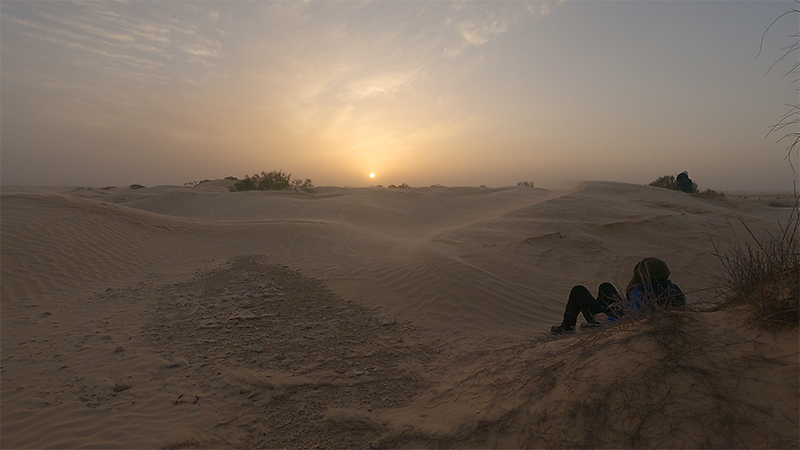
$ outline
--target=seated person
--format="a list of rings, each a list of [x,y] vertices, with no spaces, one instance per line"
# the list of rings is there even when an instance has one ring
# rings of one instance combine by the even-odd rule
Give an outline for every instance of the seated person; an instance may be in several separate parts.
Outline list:
[[[676,182],[677,186],[677,190],[682,192],[689,193],[694,193],[694,189],[693,182],[689,177],[688,172],[684,171],[677,176]]]
[[[571,290],[564,314],[562,323],[551,328],[551,333],[556,335],[574,331],[579,312],[583,315],[589,327],[602,325],[594,319],[594,315],[602,313],[608,316],[608,321],[615,321],[622,317],[625,313],[638,312],[650,307],[655,307],[677,308],[685,305],[685,297],[680,288],[669,280],[670,272],[664,261],[654,258],[645,258],[635,266],[632,278],[626,290],[626,296],[624,300],[611,283],[604,282],[599,286],[597,298],[593,297],[588,289],[581,285],[574,286]]]

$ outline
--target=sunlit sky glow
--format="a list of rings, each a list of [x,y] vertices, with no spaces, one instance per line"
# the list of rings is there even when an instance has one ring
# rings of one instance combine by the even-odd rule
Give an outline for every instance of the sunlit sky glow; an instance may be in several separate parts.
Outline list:
[[[767,34],[759,56],[761,36],[775,18],[797,6],[793,1],[699,1],[428,2],[424,1],[328,2],[3,2],[0,6],[0,141],[2,184],[86,185],[173,184],[280,169],[318,185],[365,186],[376,184],[507,186],[526,179],[547,189],[582,180],[610,180],[645,184],[659,176],[687,170],[700,187],[721,190],[791,190],[793,177],[780,135],[764,136],[798,98],[797,85],[785,73],[798,56],[766,73],[800,27],[797,14],[782,18]]]

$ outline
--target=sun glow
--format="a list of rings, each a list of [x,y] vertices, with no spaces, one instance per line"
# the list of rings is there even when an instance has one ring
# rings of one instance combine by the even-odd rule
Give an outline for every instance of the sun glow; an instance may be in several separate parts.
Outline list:
[[[375,178],[375,174],[374,173],[370,173],[369,176],[371,178]]]

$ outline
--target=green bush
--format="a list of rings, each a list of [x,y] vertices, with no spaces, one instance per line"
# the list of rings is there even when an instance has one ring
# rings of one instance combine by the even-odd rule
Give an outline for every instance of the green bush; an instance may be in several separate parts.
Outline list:
[[[290,190],[301,191],[310,193],[314,192],[312,181],[309,179],[302,181],[298,179],[292,180],[290,174],[285,174],[281,171],[272,171],[268,173],[264,172],[252,176],[247,176],[233,185],[230,189],[233,192],[239,191],[260,190]]]
[[[517,183],[517,186],[522,187],[534,188],[534,183],[529,181],[521,181]]]

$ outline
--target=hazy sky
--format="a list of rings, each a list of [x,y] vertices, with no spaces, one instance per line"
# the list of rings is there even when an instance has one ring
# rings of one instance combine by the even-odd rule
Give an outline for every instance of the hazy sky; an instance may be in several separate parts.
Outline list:
[[[798,99],[797,83],[784,74],[797,59],[797,54],[767,73],[800,28],[800,14],[788,15],[771,29],[758,56],[762,34],[774,19],[798,5],[791,1],[565,1],[560,2],[328,1],[311,2],[241,1],[217,2],[3,1],[0,5],[0,141],[2,184],[84,185],[173,184],[281,169],[320,185],[361,186],[376,184],[503,186],[526,180],[550,189],[578,180],[609,180],[646,184],[659,176],[687,170],[701,188],[791,190],[793,178],[779,134],[764,139],[768,130]]]

